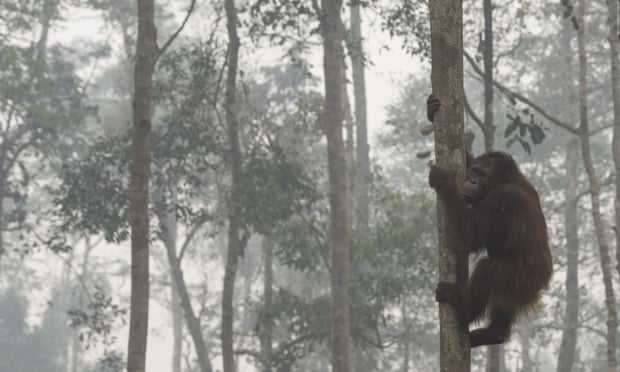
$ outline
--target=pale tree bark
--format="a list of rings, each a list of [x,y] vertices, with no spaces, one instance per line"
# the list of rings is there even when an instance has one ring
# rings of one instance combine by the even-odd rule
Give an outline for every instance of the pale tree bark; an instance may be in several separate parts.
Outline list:
[[[240,43],[237,31],[237,13],[234,0],[225,0],[225,8],[227,20],[228,44],[226,94],[225,103],[227,130],[230,148],[230,161],[232,180],[229,214],[228,239],[228,246],[223,287],[222,302],[222,326],[221,333],[223,368],[224,372],[235,372],[233,329],[234,315],[233,305],[235,280],[238,266],[238,259],[241,252],[241,242],[239,234],[241,226],[242,162],[238,130],[236,91],[236,87],[238,63],[238,56]]]
[[[619,5],[617,0],[607,0],[608,12],[608,20],[609,32],[608,39],[610,46],[611,72],[612,95],[614,119],[614,125],[612,143],[612,152],[615,170],[615,183],[616,187],[615,208],[615,216],[616,258],[616,269],[620,274],[620,54],[620,41],[618,11],[619,13]]]
[[[349,258],[348,231],[349,225],[347,216],[348,194],[346,154],[342,131],[343,115],[342,82],[342,60],[343,56],[341,18],[342,0],[322,0],[321,28],[323,39],[323,58],[325,93],[324,111],[322,117],[324,121],[327,141],[329,185],[331,266],[331,320],[332,372],[347,372],[351,370],[349,345],[350,329],[348,284],[349,278]]]
[[[493,43],[492,4],[491,0],[483,0],[484,24],[483,64],[484,66],[484,109],[483,136],[485,152],[493,151],[495,130],[493,111],[493,60],[494,56]],[[501,362],[503,345],[492,345],[487,347],[487,372],[499,372],[501,369]]]
[[[494,141],[495,129],[493,113],[493,75],[494,77],[493,66],[494,51],[493,46],[493,34],[492,13],[493,9],[491,0],[483,0],[484,18],[485,19],[483,65],[484,63],[484,104],[485,108],[484,113],[484,143],[486,152],[493,151],[494,147]]]
[[[149,225],[148,208],[151,148],[152,79],[157,51],[156,40],[156,30],[154,22],[154,0],[138,0],[138,32],[134,76],[133,119],[130,174],[130,213],[131,235],[131,290],[129,336],[128,349],[128,372],[145,372],[145,358],[147,341],[148,321],[149,286]]]
[[[570,372],[574,365],[576,354],[579,302],[579,291],[578,272],[579,250],[577,202],[577,184],[578,174],[577,170],[579,141],[576,137],[567,142],[567,147],[565,165],[566,171],[565,202],[564,219],[566,239],[566,260],[567,264],[565,284],[566,292],[566,301],[562,337],[558,357],[557,372]]]
[[[347,164],[354,164],[355,160],[355,154],[354,123],[349,96],[347,88],[346,65],[344,57],[342,61],[343,66],[342,71],[342,82],[343,108],[345,124],[345,132],[346,136],[345,143],[346,158]],[[355,202],[354,198],[355,182],[355,171],[354,167],[348,167],[348,187],[349,185],[348,200],[347,217],[348,221],[353,221],[354,217],[354,210]],[[345,30],[344,25],[342,25],[342,29]]]
[[[363,46],[363,38],[361,28],[361,8],[359,0],[353,0],[350,4],[351,15],[350,20],[350,30],[345,38],[345,43],[351,63],[352,74],[355,122],[355,156],[349,157],[351,201],[349,208],[351,214],[349,221],[355,225],[358,234],[366,234],[369,224],[369,200],[370,170],[369,147],[367,129],[367,108],[365,74],[365,56]],[[372,355],[359,347],[353,347],[353,361],[354,371],[369,369],[372,364]],[[368,268],[367,262],[362,262],[352,269],[352,272],[362,272]]]
[[[582,157],[590,185],[591,207],[597,242],[599,247],[601,266],[605,291],[605,302],[607,310],[607,364],[609,372],[617,372],[616,347],[617,323],[617,309],[614,291],[609,246],[605,233],[600,208],[600,186],[593,163],[590,149],[589,136],[589,129],[587,113],[587,99],[586,70],[587,64],[585,46],[585,0],[579,0],[577,8],[577,18],[580,26],[577,34],[579,62],[579,94],[580,124],[579,128],[581,139]]]
[[[356,0],[351,2],[351,17],[350,21],[351,27],[351,41],[349,51],[351,61],[352,69],[353,88],[355,107],[356,143],[355,182],[354,192],[355,196],[355,209],[356,225],[363,229],[368,227],[369,219],[369,201],[370,167],[367,121],[367,108],[365,74],[363,40],[361,29],[360,1]]]
[[[431,79],[433,94],[441,100],[442,104],[434,119],[435,149],[436,160],[439,166],[457,171],[457,184],[464,179],[466,154],[463,145],[464,102],[463,75],[462,3],[458,1],[444,0],[434,0],[429,2],[431,34],[432,62]],[[445,303],[439,303],[440,334],[440,371],[470,371],[470,349],[468,331],[458,320],[453,308]],[[444,206],[438,201],[437,216],[438,224],[439,280],[454,283],[466,282],[468,275],[467,254],[458,253],[455,246],[456,241],[446,223]]]
[[[260,335],[260,348],[261,362],[263,366],[262,372],[272,372],[272,356],[273,320],[273,269],[274,247],[275,243],[270,231],[263,237],[264,269],[263,310]]]
[[[562,338],[558,354],[557,372],[570,372],[573,368],[577,352],[577,336],[579,305],[579,290],[578,273],[579,251],[579,238],[578,233],[579,227],[577,210],[578,196],[578,173],[579,139],[569,134],[570,138],[567,141],[565,163],[566,174],[565,179],[565,197],[564,224],[566,244],[566,272],[565,285],[566,293],[565,312],[562,333]],[[571,23],[567,18],[563,23],[561,43],[565,61],[564,72],[564,89],[566,93],[566,105],[567,111],[566,120],[578,116],[573,108],[577,106],[573,76],[573,49],[570,44],[574,31]]]

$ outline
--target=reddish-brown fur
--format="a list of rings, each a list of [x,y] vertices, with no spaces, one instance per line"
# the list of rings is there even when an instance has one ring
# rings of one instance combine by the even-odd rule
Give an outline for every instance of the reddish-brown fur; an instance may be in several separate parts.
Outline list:
[[[473,166],[486,170],[489,178],[484,181],[488,185],[482,198],[472,205],[468,203],[454,181],[455,174],[436,165],[432,165],[429,177],[430,186],[434,188],[446,207],[448,226],[455,228],[457,248],[472,253],[486,249],[487,256],[478,261],[467,283],[461,286],[443,282],[439,283],[436,290],[436,301],[451,303],[461,320],[467,325],[486,314],[490,319],[489,326],[471,331],[470,338],[472,347],[476,346],[502,343],[509,337],[511,327],[519,315],[531,309],[538,301],[542,290],[547,287],[552,275],[552,261],[548,245],[547,227],[536,190],[520,171],[511,156],[502,152],[490,152],[474,159],[468,153],[468,165],[470,172]]]

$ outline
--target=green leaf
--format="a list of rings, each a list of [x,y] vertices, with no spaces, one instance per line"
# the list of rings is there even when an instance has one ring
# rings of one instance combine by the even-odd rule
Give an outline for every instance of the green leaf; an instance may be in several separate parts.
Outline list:
[[[544,139],[545,138],[545,134],[543,130],[540,126],[536,125],[532,125],[528,127],[532,141],[535,145],[537,145],[541,143]]]

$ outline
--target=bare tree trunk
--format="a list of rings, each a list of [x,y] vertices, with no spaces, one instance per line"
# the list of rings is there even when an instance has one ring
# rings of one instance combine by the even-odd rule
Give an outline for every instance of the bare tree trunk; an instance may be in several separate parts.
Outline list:
[[[442,102],[442,107],[437,113],[434,120],[435,132],[435,151],[437,164],[448,169],[457,170],[457,183],[464,179],[466,154],[463,145],[464,102],[463,75],[462,3],[458,1],[444,0],[429,1],[431,34],[432,60],[431,80],[433,92]],[[467,328],[460,324],[453,308],[447,304],[439,303],[440,332],[440,371],[470,371],[470,348]],[[437,216],[438,222],[439,280],[454,283],[463,283],[468,277],[467,254],[458,254],[456,247],[448,245],[456,242],[446,224],[444,206],[438,201]]]
[[[232,187],[230,203],[228,241],[228,247],[222,297],[222,328],[221,332],[223,367],[224,372],[235,372],[233,329],[234,313],[233,305],[234,293],[234,287],[238,264],[238,258],[241,252],[241,245],[239,233],[241,226],[242,165],[241,152],[238,131],[236,92],[236,86],[238,62],[238,57],[240,42],[237,33],[237,13],[234,0],[225,0],[225,7],[227,19],[227,27],[229,43],[228,50],[228,63],[226,87],[226,117],[231,159]]]
[[[614,126],[612,144],[612,152],[615,169],[616,198],[615,196],[615,216],[616,258],[616,269],[620,274],[620,59],[619,52],[620,54],[619,15],[619,5],[617,0],[607,0],[609,33],[608,40],[610,44],[611,76],[613,106],[614,120]]]
[[[577,331],[578,325],[579,299],[578,265],[579,259],[579,247],[577,203],[578,174],[579,138],[573,137],[567,140],[565,164],[566,173],[564,218],[566,241],[566,277],[565,281],[566,295],[566,303],[562,337],[558,354],[557,372],[571,372],[576,358]],[[573,51],[571,47],[571,41],[574,31],[571,23],[568,19],[563,22],[562,41],[562,49],[565,54],[565,68],[564,87],[566,94],[567,119],[577,116],[573,108],[577,106],[573,78]]]
[[[322,0],[322,17],[321,27],[323,36],[325,95],[323,118],[325,122],[325,130],[327,139],[330,213],[331,273],[331,320],[332,372],[347,372],[351,371],[349,343],[350,326],[348,285],[349,277],[349,263],[348,230],[349,226],[347,218],[348,192],[346,154],[342,133],[343,111],[342,86],[342,34],[340,13],[342,8],[342,0]]]
[[[355,106],[356,140],[356,152],[355,173],[356,177],[355,188],[355,206],[357,226],[363,228],[368,227],[369,219],[369,196],[370,170],[369,149],[367,127],[367,107],[365,77],[364,54],[362,41],[360,5],[359,1],[355,0],[351,2],[351,40],[352,48],[349,49],[352,67],[353,87]]]
[[[600,209],[600,186],[593,163],[590,150],[589,135],[589,129],[587,113],[586,61],[585,42],[585,0],[579,0],[577,10],[578,22],[580,26],[578,32],[579,78],[580,124],[581,146],[584,165],[589,179],[593,221],[595,226],[595,231],[600,254],[601,266],[606,297],[605,301],[608,313],[607,326],[607,363],[609,372],[617,372],[616,347],[617,321],[617,309],[614,291],[609,246],[604,229]]]
[[[154,0],[138,0],[138,31],[134,77],[133,124],[130,174],[130,211],[132,264],[131,269],[131,296],[128,353],[128,372],[145,372],[145,365],[148,325],[149,279],[149,225],[148,206],[151,151],[151,119],[152,79],[157,49],[156,42],[156,30],[154,22]]]
[[[570,372],[574,365],[576,350],[578,321],[579,299],[578,266],[579,247],[578,228],[577,205],[577,181],[578,177],[577,168],[579,139],[574,138],[568,141],[565,164],[566,170],[566,182],[565,195],[566,201],[564,214],[567,256],[566,258],[567,264],[565,284],[566,292],[566,303],[562,337],[558,357],[557,372]]]
[[[342,73],[343,85],[342,83],[343,105],[344,115],[346,126],[345,124],[346,141],[345,139],[346,158],[347,164],[354,164],[355,160],[354,150],[355,152],[354,129],[354,122],[351,110],[351,106],[347,88],[346,65],[344,57],[341,64],[343,64]],[[348,167],[348,187],[349,185],[348,200],[347,217],[348,221],[353,221],[355,201],[353,197],[356,188],[355,181],[355,171],[354,167]]]
[[[494,142],[495,128],[493,114],[493,56],[494,58],[493,42],[492,7],[491,0],[483,0],[484,16],[485,22],[483,63],[484,61],[484,100],[485,104],[484,117],[484,143],[486,152],[493,151],[494,147]]]
[[[491,0],[483,0],[484,22],[485,26],[484,33],[483,55],[484,73],[484,112],[483,133],[485,152],[493,151],[495,128],[493,114],[493,60],[494,54],[493,45],[492,4]],[[492,345],[487,347],[487,363],[486,372],[499,372],[501,369],[502,349],[503,345]]]
[[[263,239],[264,263],[264,282],[263,305],[263,312],[262,317],[260,339],[262,370],[264,372],[271,372],[272,358],[273,317],[273,268],[274,242],[273,238],[269,232]]]

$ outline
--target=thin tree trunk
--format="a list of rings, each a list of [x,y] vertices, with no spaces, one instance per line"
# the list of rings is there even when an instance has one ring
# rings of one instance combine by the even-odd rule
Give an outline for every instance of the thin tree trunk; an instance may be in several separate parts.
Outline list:
[[[557,372],[570,372],[573,368],[577,352],[576,346],[577,342],[578,315],[579,309],[579,288],[578,275],[579,247],[577,203],[579,143],[579,139],[572,136],[567,142],[565,164],[566,171],[564,220],[566,240],[566,276],[565,280],[566,300],[562,337],[558,354]],[[577,107],[573,75],[573,50],[570,46],[574,31],[571,22],[567,19],[563,22],[562,41],[562,49],[565,54],[565,66],[564,87],[566,94],[567,119],[576,116],[575,110],[570,108]]]
[[[267,233],[263,239],[264,263],[264,282],[263,305],[263,312],[262,317],[260,339],[262,370],[264,372],[272,372],[272,348],[273,326],[273,271],[274,241],[271,233]]]
[[[349,50],[352,68],[353,87],[355,106],[356,142],[355,191],[355,206],[357,225],[362,228],[368,227],[369,219],[369,196],[370,170],[369,149],[367,127],[367,107],[365,77],[364,54],[362,41],[360,5],[359,1],[355,0],[351,2],[351,36],[352,46]]]
[[[493,55],[494,57],[493,42],[492,7],[491,0],[483,0],[484,16],[485,22],[483,63],[484,61],[484,100],[485,104],[484,117],[484,138],[485,150],[486,152],[493,151],[494,147],[494,142],[495,128],[493,114]]]
[[[359,0],[353,0],[350,4],[351,17],[350,22],[350,31],[345,39],[345,43],[350,58],[352,70],[353,94],[355,110],[355,156],[349,157],[350,173],[354,176],[350,177],[351,202],[349,207],[350,213],[349,221],[355,225],[357,234],[367,234],[369,222],[369,200],[370,166],[367,127],[367,112],[364,52],[362,43],[363,39],[361,28],[361,8]],[[356,371],[372,369],[374,365],[371,354],[360,347],[353,347],[353,364]],[[369,264],[364,260],[352,268],[352,272],[362,274],[368,271]]]
[[[578,22],[580,26],[577,34],[578,42],[579,68],[579,95],[581,146],[584,165],[589,179],[593,221],[600,254],[601,266],[605,291],[605,302],[608,314],[607,325],[607,364],[609,372],[617,372],[616,347],[617,321],[617,311],[613,283],[609,246],[604,229],[600,209],[600,186],[593,163],[590,149],[589,136],[589,129],[587,113],[586,61],[585,42],[585,0],[579,0],[577,11]]]
[[[609,33],[608,40],[610,44],[611,74],[612,93],[614,120],[614,124],[612,144],[612,153],[614,162],[615,170],[616,197],[615,198],[615,216],[616,258],[616,269],[620,274],[620,57],[619,55],[620,51],[619,18],[618,20],[619,5],[617,0],[607,0]]]
[[[462,3],[458,1],[444,0],[429,1],[431,36],[432,60],[431,80],[433,93],[442,101],[442,107],[435,116],[435,153],[438,166],[457,170],[457,183],[464,179],[466,154],[463,145],[464,102],[463,75]],[[460,324],[453,308],[447,304],[439,303],[440,334],[440,371],[470,371],[470,347],[467,329]],[[439,202],[437,207],[439,264],[439,280],[454,283],[463,283],[468,279],[467,254],[459,254],[455,246],[448,246],[457,240],[447,234],[451,233],[446,224],[444,206]]]
[[[577,168],[579,139],[573,138],[567,142],[567,148],[565,164],[566,169],[565,208],[564,214],[567,254],[566,259],[567,263],[565,284],[566,292],[566,303],[562,337],[558,357],[558,361],[557,372],[570,372],[574,365],[576,350],[578,320],[579,300],[578,265],[579,247],[578,228],[577,205],[577,183],[578,175]]]
[[[154,0],[138,0],[138,31],[134,77],[133,124],[130,174],[130,211],[132,264],[131,269],[131,296],[128,353],[128,372],[145,372],[145,364],[148,324],[149,282],[149,227],[148,206],[151,151],[151,117],[152,79],[156,55],[156,30],[154,22]]]
[[[325,95],[324,111],[323,115],[327,140],[329,182],[330,217],[331,269],[331,322],[332,372],[349,372],[351,368],[349,344],[350,327],[348,286],[349,276],[349,260],[347,207],[348,201],[347,169],[345,149],[342,132],[343,112],[342,85],[342,34],[340,13],[342,8],[342,0],[321,0],[323,10],[321,27],[323,36]]]
[[[342,72],[342,79],[343,109],[346,126],[345,124],[346,141],[345,139],[346,158],[347,164],[354,164],[355,160],[354,151],[355,153],[354,128],[355,127],[352,114],[350,101],[347,89],[346,66],[345,60],[343,57],[342,64],[343,65]],[[353,221],[354,215],[354,210],[355,202],[354,197],[356,186],[355,179],[356,181],[356,176],[354,167],[348,167],[348,187],[349,185],[348,200],[347,217],[348,221]]]
[[[233,305],[235,280],[238,266],[238,259],[241,252],[241,245],[239,233],[241,226],[242,165],[241,154],[238,131],[236,92],[236,86],[238,62],[238,56],[240,43],[237,33],[237,13],[234,0],[225,0],[225,8],[227,20],[227,29],[229,42],[228,49],[228,55],[225,106],[228,137],[230,146],[230,151],[232,182],[229,217],[228,244],[222,299],[222,326],[221,333],[223,368],[224,372],[235,372],[233,329],[234,315]]]
[[[493,151],[495,128],[493,120],[493,55],[494,57],[493,44],[492,5],[491,0],[483,0],[484,22],[485,26],[484,33],[484,51],[483,55],[484,73],[484,110],[483,135],[485,152]],[[487,372],[499,372],[501,369],[502,345],[492,345],[487,347]]]

